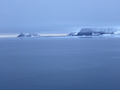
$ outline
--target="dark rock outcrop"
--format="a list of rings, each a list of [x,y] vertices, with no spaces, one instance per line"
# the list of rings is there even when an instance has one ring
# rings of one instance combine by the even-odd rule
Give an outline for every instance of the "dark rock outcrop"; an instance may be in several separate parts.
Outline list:
[[[93,31],[91,28],[82,28],[80,32],[77,33],[77,36],[81,36],[84,35],[88,36],[92,35]]]
[[[21,34],[16,37],[25,37],[26,35],[22,33]]]

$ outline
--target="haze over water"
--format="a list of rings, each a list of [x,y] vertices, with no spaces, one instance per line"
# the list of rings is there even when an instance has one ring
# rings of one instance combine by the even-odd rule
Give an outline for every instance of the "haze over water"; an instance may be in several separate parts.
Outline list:
[[[27,33],[32,33],[36,32],[41,33],[66,33],[77,31],[77,33],[80,29],[80,27],[113,27],[117,28],[120,27],[119,25],[120,21],[120,11],[119,13],[120,4],[119,6],[120,0],[75,0],[30,0],[16,0],[18,1],[12,0],[1,0],[0,3],[0,33],[22,33],[20,32]]]

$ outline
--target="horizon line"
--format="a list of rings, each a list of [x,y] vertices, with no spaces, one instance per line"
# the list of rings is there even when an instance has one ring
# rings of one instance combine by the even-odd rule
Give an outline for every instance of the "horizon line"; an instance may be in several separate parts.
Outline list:
[[[68,34],[38,34],[41,36],[66,36]],[[0,37],[16,37],[20,34],[0,34]]]

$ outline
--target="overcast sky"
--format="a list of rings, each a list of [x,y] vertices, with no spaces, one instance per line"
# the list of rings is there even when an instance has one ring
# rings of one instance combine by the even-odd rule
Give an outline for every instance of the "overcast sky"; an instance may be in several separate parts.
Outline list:
[[[76,31],[80,29],[80,27],[119,27],[120,23],[120,0],[0,0],[0,33],[7,32],[16,32],[38,32],[42,33],[47,32],[51,33],[55,32],[67,32]]]

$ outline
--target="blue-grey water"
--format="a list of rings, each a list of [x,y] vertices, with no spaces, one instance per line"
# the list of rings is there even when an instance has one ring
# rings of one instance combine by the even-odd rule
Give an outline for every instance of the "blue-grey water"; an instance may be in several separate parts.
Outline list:
[[[45,37],[41,38],[1,38],[0,41],[0,90],[120,90],[120,38],[64,38],[60,38]]]

